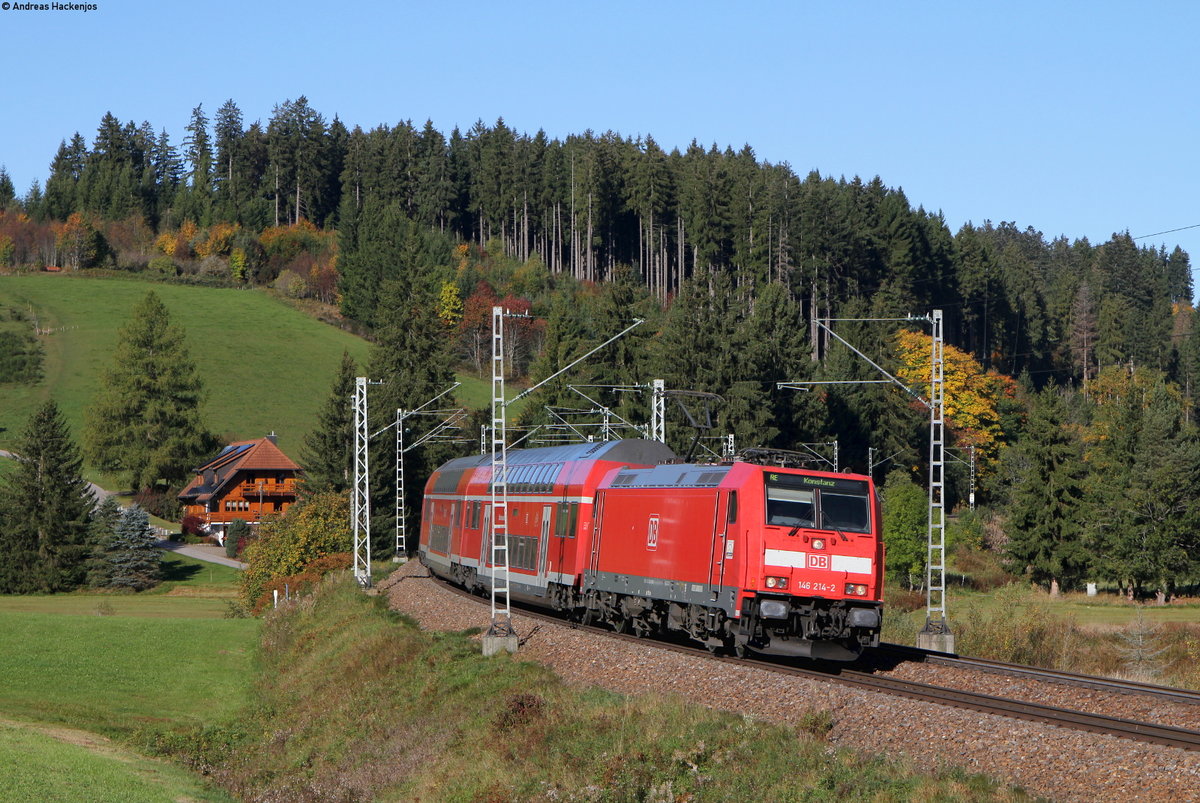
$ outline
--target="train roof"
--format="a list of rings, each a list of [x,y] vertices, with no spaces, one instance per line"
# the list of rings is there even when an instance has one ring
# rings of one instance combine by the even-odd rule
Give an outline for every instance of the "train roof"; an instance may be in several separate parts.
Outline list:
[[[674,464],[672,465],[660,465],[646,469],[623,469],[608,483],[609,487],[616,488],[657,487],[715,487],[723,481],[731,469],[732,465]]]
[[[676,459],[674,452],[661,442],[639,439],[625,439],[614,441],[584,443],[526,449],[508,449],[509,482],[519,482],[523,476],[519,466],[550,465],[562,466],[570,462],[585,460],[600,460],[641,465],[655,465]],[[482,454],[454,459],[442,465],[437,471],[436,490],[443,491],[451,489],[465,471],[491,464],[491,454]]]
[[[806,477],[805,484],[818,484],[837,488],[865,487],[869,478],[862,475],[816,471],[792,467],[786,468],[739,461],[731,464],[662,464],[647,468],[624,468],[612,475],[603,487],[615,489],[622,488],[693,488],[716,487],[722,484],[731,471],[738,467],[747,468],[760,473],[769,473],[786,481],[788,477]]]

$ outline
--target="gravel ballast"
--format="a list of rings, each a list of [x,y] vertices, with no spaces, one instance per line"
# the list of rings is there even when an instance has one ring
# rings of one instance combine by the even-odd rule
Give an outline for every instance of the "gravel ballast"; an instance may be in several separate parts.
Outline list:
[[[834,683],[797,678],[656,648],[649,643],[620,641],[562,625],[532,620],[515,611],[512,620],[523,641],[518,657],[551,666],[569,684],[596,685],[622,694],[667,693],[716,709],[797,726],[812,711],[829,711],[834,723],[828,740],[839,747],[893,757],[904,756],[920,767],[954,766],[1022,787],[1030,793],[1058,801],[1200,801],[1200,753],[1164,747],[847,688]],[[411,560],[379,586],[393,608],[412,616],[426,630],[460,630],[487,625],[489,607],[436,586],[421,563]],[[1055,705],[1191,728],[1200,727],[1200,707],[1150,704],[1141,698],[1059,686],[1043,693]],[[1017,694],[1012,681],[1004,677],[910,664],[897,673],[939,685],[959,685],[990,694]]]

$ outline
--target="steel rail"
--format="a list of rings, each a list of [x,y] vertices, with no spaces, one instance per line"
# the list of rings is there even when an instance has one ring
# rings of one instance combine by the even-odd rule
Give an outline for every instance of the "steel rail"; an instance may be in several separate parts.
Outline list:
[[[826,668],[808,668],[786,665],[760,659],[713,655],[701,647],[645,638],[593,625],[584,625],[517,603],[522,615],[615,639],[636,642],[655,648],[756,669],[839,684],[916,700],[1049,725],[1200,752],[1200,731],[1142,722],[1054,707],[1031,702],[1000,697],[876,675],[869,672],[842,667]],[[482,599],[431,574],[430,578],[440,587],[482,604]]]
[[[969,657],[895,644],[884,643],[877,650],[882,654],[892,654],[909,661],[966,668],[998,675],[1010,675],[1099,690],[1156,697],[1164,701],[1191,704],[1200,704],[1200,691],[1171,687],[1136,681],[1114,679],[1016,664],[988,659]]]

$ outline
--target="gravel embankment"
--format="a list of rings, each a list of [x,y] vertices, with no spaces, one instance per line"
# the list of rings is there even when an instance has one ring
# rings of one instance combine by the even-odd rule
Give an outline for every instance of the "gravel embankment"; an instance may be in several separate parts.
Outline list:
[[[1112,717],[1194,730],[1200,727],[1200,704],[1166,701],[1147,695],[1087,688],[1026,678],[1009,677],[979,670],[909,662],[901,665],[891,672],[880,673],[886,676],[1006,698],[1026,700],[1040,704]]]
[[[806,680],[657,649],[650,645],[609,640],[565,626],[533,621],[514,612],[514,624],[523,640],[519,656],[548,665],[569,683],[598,685],[623,694],[668,693],[714,708],[796,725],[807,711],[829,710],[835,723],[828,739],[835,745],[868,753],[907,757],[919,766],[953,765],[1016,785],[1034,794],[1058,801],[1200,801],[1200,754],[984,714],[841,687],[833,683]],[[487,625],[488,607],[440,589],[429,580],[426,568],[412,560],[381,585],[393,608],[411,615],[427,630],[460,630]],[[1099,694],[1079,689],[1081,695]]]

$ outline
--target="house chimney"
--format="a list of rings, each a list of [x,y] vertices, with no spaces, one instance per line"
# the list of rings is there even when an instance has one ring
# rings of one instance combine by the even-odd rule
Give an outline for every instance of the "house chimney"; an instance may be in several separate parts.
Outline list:
[[[272,431],[267,437],[266,435],[266,439],[270,441],[272,444],[276,444],[277,440],[276,432]]]

